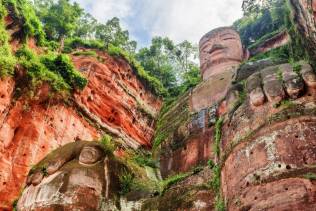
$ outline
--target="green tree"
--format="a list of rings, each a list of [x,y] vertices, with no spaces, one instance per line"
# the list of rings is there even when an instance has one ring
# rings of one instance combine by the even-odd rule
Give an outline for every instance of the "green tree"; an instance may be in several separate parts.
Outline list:
[[[75,31],[78,27],[79,20],[83,13],[83,9],[76,3],[72,3],[68,0],[58,0],[57,2],[50,0],[46,1],[42,0],[35,0],[35,4],[37,13],[41,20],[44,25],[44,29],[46,33],[47,38],[50,40],[55,40],[62,41],[66,37],[72,36]]]
[[[75,37],[79,37],[83,39],[94,39],[95,37],[96,27],[97,29],[98,24],[97,20],[90,14],[88,13],[86,13],[82,15],[78,21],[78,26],[74,34]]]
[[[176,77],[172,63],[171,57],[173,51],[175,47],[172,41],[167,38],[156,37],[152,39],[151,47],[141,48],[137,54],[137,59],[141,62],[142,66],[154,76],[160,80],[163,84],[166,89],[170,91],[172,89],[176,87]]]
[[[253,14],[254,13],[258,13],[262,10],[267,9],[271,9],[271,6],[275,3],[279,1],[280,0],[243,0],[242,7],[243,10],[245,15]]]
[[[176,96],[187,90],[187,89],[195,86],[200,80],[200,76],[199,69],[197,65],[194,61],[197,55],[197,47],[193,45],[188,41],[184,41],[176,45],[173,41],[168,38],[156,37],[152,39],[151,47],[140,49],[137,55],[138,59],[145,68],[148,71],[162,82],[164,86],[169,92],[170,96]]]
[[[119,47],[129,52],[130,52],[134,53],[138,44],[134,41],[131,41],[129,37],[129,33],[127,30],[123,30],[120,25],[120,21],[119,18],[115,17],[110,20],[107,21],[106,24],[99,24],[96,26],[95,35],[96,38],[103,41],[104,42],[106,47],[108,47],[110,43],[111,44],[117,47]]]
[[[186,40],[176,45],[173,52],[174,64],[173,66],[175,67],[177,75],[178,80],[180,81],[184,80],[186,76],[185,75],[192,70],[192,68],[198,67],[197,66],[195,62],[193,61],[197,59],[197,56],[198,48],[188,41]]]

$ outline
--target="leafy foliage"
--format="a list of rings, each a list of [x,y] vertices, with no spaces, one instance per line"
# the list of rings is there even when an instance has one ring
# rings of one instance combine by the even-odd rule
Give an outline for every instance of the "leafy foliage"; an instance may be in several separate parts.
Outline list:
[[[123,58],[132,66],[140,80],[144,82],[147,86],[152,91],[159,96],[165,96],[167,93],[165,89],[158,79],[149,75],[135,58],[133,55],[122,49],[111,44],[110,44],[108,49],[108,53],[113,56],[118,56]]]
[[[131,191],[134,184],[134,176],[130,173],[126,171],[124,173],[119,176],[120,186],[120,193],[121,195],[125,195]]]
[[[115,150],[115,145],[113,141],[112,142],[112,137],[106,134],[101,138],[100,142],[101,141],[102,146],[103,146],[105,151],[107,152],[105,153],[112,155]]]
[[[172,186],[173,185],[185,179],[191,175],[190,173],[181,173],[173,176],[171,176],[166,179],[162,181],[162,185],[164,191],[165,190]]]
[[[76,3],[71,4],[69,0],[58,0],[57,2],[53,1],[34,0],[34,2],[37,7],[37,13],[41,20],[44,25],[44,29],[46,33],[47,38],[50,40],[60,40],[65,37],[73,34],[78,27],[78,22],[83,13],[83,9]]]
[[[72,38],[69,38],[65,40],[64,45],[64,53],[71,53],[74,49],[81,48],[97,49],[102,50],[106,50],[105,47],[104,43],[98,40],[86,40],[76,37]]]
[[[13,55],[12,54],[11,49],[9,43],[9,37],[5,29],[4,18],[6,14],[6,9],[2,3],[0,6],[0,77],[1,77],[14,74],[14,67],[16,63],[16,61]]]
[[[129,33],[127,30],[123,30],[120,25],[120,20],[116,17],[114,17],[106,22],[106,24],[100,24],[96,25],[95,34],[95,38],[99,40],[102,40],[107,48],[111,45],[118,47],[125,50],[126,51],[131,53],[135,52],[137,45],[136,41],[131,41],[129,38]]]
[[[198,66],[194,61],[197,54],[197,47],[186,41],[175,45],[170,39],[158,37],[153,39],[150,47],[141,49],[135,54],[137,43],[129,38],[129,32],[121,27],[119,19],[115,17],[104,23],[100,23],[91,15],[83,11],[78,4],[69,2],[71,0],[34,0],[35,9],[43,24],[48,40],[65,40],[60,44],[64,53],[71,53],[73,50],[81,47],[93,49],[106,50],[112,54],[116,54],[125,58],[135,69],[139,77],[155,94],[163,96],[178,96],[199,83],[201,79]],[[57,49],[53,42],[53,49]]]
[[[29,84],[31,89],[35,88],[44,82],[48,82],[52,87],[54,90],[58,91],[62,91],[69,90],[70,86],[65,82],[61,76],[48,69],[41,61],[41,59],[33,52],[31,50],[24,46],[24,47],[18,50],[16,54],[17,59],[18,58],[19,62],[27,71],[27,78],[30,83]]]
[[[27,0],[2,0],[1,8],[3,20],[6,11],[9,10],[11,15],[14,19],[14,23],[19,23],[22,30],[17,34],[25,40],[29,37],[33,36],[37,38],[38,44],[47,46],[50,50],[58,50],[60,45],[64,53],[69,53],[81,47],[86,48],[104,50],[108,50],[110,54],[120,56],[127,60],[131,64],[140,80],[153,92],[157,95],[162,96],[177,96],[195,86],[201,79],[198,66],[194,63],[197,53],[197,47],[186,41],[176,45],[170,39],[158,37],[153,39],[151,47],[142,49],[135,55],[137,43],[129,39],[129,32],[121,27],[119,18],[112,18],[104,24],[99,22],[89,14],[84,12],[82,8],[76,3],[73,3],[68,0],[33,0],[33,5]],[[31,70],[35,70],[28,73],[30,78],[42,79],[53,84],[55,89],[61,89],[77,88],[81,89],[85,86],[86,82],[78,73],[74,71],[66,55],[57,55],[59,56],[47,57],[43,56],[39,59],[32,57],[27,57],[31,60],[24,59],[22,64]],[[14,67],[16,63],[14,56],[11,54],[7,35],[2,27],[0,39],[2,46],[0,50],[0,57],[1,75],[12,75],[14,72]],[[86,53],[81,53],[90,56],[94,56],[94,54]],[[64,80],[59,80],[57,76],[61,76]],[[56,77],[51,74],[56,72]],[[57,41],[61,41],[61,46]],[[49,69],[49,73],[44,70]],[[79,55],[78,51],[74,54]],[[31,65],[32,61],[36,62]],[[39,71],[35,71],[36,67]],[[69,85],[68,88],[64,85]]]
[[[42,83],[47,82],[51,85],[54,90],[59,91],[69,91],[76,88],[83,89],[87,83],[87,79],[86,79],[78,72],[74,68],[71,62],[69,57],[65,55],[59,55],[51,54],[38,56],[33,52],[25,46],[16,52],[16,57],[18,58],[19,62],[27,71],[27,76],[29,80],[32,88],[36,87]]]
[[[42,27],[41,23],[36,14],[32,6],[28,0],[3,0],[2,4],[5,5],[6,9],[10,11],[10,14],[15,21],[17,23],[21,24],[21,30],[22,34],[19,35],[25,39],[29,37],[35,37],[37,40],[39,45],[44,45],[45,43],[45,34]]]
[[[156,161],[153,160],[151,156],[147,155],[136,155],[134,158],[135,162],[141,166],[148,166],[153,168],[157,168],[157,164]]]
[[[150,71],[150,74],[154,76],[160,80],[165,88],[167,89],[171,96],[177,96],[183,93],[189,89],[195,86],[201,79],[199,69],[193,60],[196,58],[197,50],[196,46],[193,46],[189,41],[185,41],[176,45],[169,38],[156,37],[152,39],[151,47],[141,48],[135,57],[139,60],[146,70]]]
[[[214,148],[214,152],[219,159],[220,153],[220,144],[222,133],[222,127],[224,119],[222,118],[220,118],[216,121],[215,126],[215,133]]]
[[[57,73],[62,76],[66,83],[70,85],[73,88],[77,88],[81,90],[87,85],[87,79],[81,75],[78,71],[76,71],[68,55],[61,54],[56,57],[42,57],[41,61],[47,68]]]
[[[225,203],[223,199],[220,195],[217,195],[215,199],[215,211],[226,211],[226,208]]]
[[[267,52],[256,55],[251,59],[252,61],[259,60],[267,58],[276,59],[282,59],[290,61],[298,61],[304,59],[309,61],[309,55],[306,48],[302,47],[304,43],[303,39],[299,33],[296,28],[296,24],[293,22],[294,18],[292,13],[292,9],[290,5],[288,0],[261,0],[266,3],[265,6],[260,6],[258,11],[249,10],[243,18],[239,20],[234,23],[235,28],[240,32],[243,43],[250,48],[255,48],[268,39],[281,32],[286,31],[291,36],[291,40],[288,44],[278,48],[273,49]],[[257,1],[250,0],[246,2],[253,4],[257,4]]]
[[[285,28],[286,22],[285,15],[286,17],[286,11],[284,8],[285,0],[278,0],[273,3],[271,7],[266,8],[266,7],[260,9],[259,11],[246,13],[244,17],[238,20],[233,24],[235,29],[239,32],[243,43],[246,46],[254,47],[259,44],[262,40],[266,40],[269,36],[271,37],[279,32]]]

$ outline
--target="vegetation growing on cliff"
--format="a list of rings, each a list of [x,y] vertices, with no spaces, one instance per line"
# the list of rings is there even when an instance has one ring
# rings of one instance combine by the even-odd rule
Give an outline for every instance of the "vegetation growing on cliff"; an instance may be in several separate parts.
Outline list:
[[[1,3],[0,8],[0,75],[1,77],[9,75],[12,75],[14,72],[14,67],[16,63],[16,61],[11,51],[11,49],[9,43],[9,36],[5,29],[4,19],[6,15],[7,14],[6,9],[3,3]]]
[[[282,32],[287,31],[291,38],[289,43],[281,47],[273,49],[267,52],[256,55],[251,60],[253,61],[267,58],[278,59],[282,59],[298,61],[303,58],[308,60],[308,54],[304,48],[302,48],[303,41],[300,35],[297,31],[296,26],[293,22],[294,17],[293,17],[291,5],[290,5],[288,0],[265,0],[263,5],[256,4],[255,1],[244,1],[244,12],[245,16],[241,19],[235,22],[234,26],[240,34],[244,45],[248,47],[250,50],[255,48],[272,37]]]
[[[164,96],[167,94],[165,89],[158,79],[149,75],[140,64],[133,56],[133,55],[122,49],[111,44],[110,44],[108,49],[108,53],[113,56],[120,56],[124,58],[131,65],[135,71],[136,75],[138,76],[140,80],[144,82],[148,88],[156,94],[160,96]]]
[[[156,132],[155,137],[153,141],[153,150],[155,150],[165,141],[169,138],[173,138],[174,134],[177,130],[180,127],[184,125],[189,121],[191,116],[189,111],[188,102],[189,92],[188,92],[178,98],[178,100],[172,101],[174,102],[169,105],[165,104],[163,108],[157,123]],[[177,116],[175,117],[174,113],[175,114],[176,112]],[[184,141],[182,140],[176,140],[179,141]]]
[[[1,76],[14,75],[15,64],[18,64],[26,70],[26,77],[23,86],[33,89],[36,88],[44,82],[49,83],[54,90],[60,92],[66,91],[67,92],[74,89],[83,89],[88,81],[74,68],[68,56],[51,52],[39,55],[34,52],[26,46],[28,38],[35,37],[38,45],[47,45],[44,32],[41,23],[37,17],[30,3],[26,0],[2,0],[0,8],[1,13],[0,33],[1,31],[0,40],[1,44],[0,51],[0,58]],[[12,39],[17,39],[23,44],[21,48],[16,51],[15,56],[13,53],[9,41],[10,38],[6,30],[6,24],[3,19],[8,15],[14,21],[7,26],[9,28],[17,28],[12,35]]]
[[[213,170],[213,174],[210,183],[210,185],[213,190],[216,194],[215,201],[215,210],[218,211],[225,211],[225,203],[222,197],[220,187],[221,189],[221,162],[220,164],[221,156],[221,148],[220,144],[222,137],[222,128],[224,121],[225,120],[222,117],[218,118],[215,124],[215,134],[213,146],[213,150],[215,154],[217,161],[217,163],[213,165],[212,170]]]
[[[59,54],[59,55],[51,53],[46,55],[42,55],[38,56],[31,50],[25,46],[24,46],[16,52],[16,56],[19,62],[27,71],[26,73],[29,79],[31,87],[35,88],[43,82],[48,82],[52,87],[56,91],[69,91],[72,89],[82,89],[87,85],[87,80],[77,71],[75,69],[69,57],[66,55]]]
[[[42,27],[41,23],[36,15],[32,6],[28,0],[2,0],[2,5],[4,5],[9,12],[10,10],[10,15],[14,22],[13,24],[18,24],[18,27],[21,27],[21,31],[20,29],[18,36],[25,40],[30,37],[35,37],[37,40],[39,45],[43,45],[45,42],[45,34]]]

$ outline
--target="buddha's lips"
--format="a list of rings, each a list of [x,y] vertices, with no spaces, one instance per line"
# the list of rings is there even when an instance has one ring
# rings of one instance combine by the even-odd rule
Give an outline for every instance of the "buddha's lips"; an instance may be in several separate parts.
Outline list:
[[[222,45],[214,45],[209,52],[209,53],[212,57],[213,54],[219,52],[217,51],[222,51],[222,50],[227,48]]]

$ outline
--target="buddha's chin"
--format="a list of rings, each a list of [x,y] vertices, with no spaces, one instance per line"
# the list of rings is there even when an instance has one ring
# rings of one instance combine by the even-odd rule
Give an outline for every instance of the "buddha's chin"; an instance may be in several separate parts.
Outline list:
[[[238,59],[234,59],[226,58],[222,57],[212,61],[209,67],[209,68],[214,69],[214,70],[218,68],[232,66],[240,64],[242,62]]]

